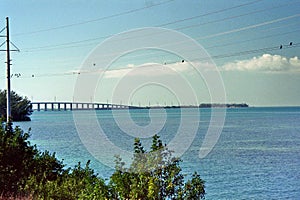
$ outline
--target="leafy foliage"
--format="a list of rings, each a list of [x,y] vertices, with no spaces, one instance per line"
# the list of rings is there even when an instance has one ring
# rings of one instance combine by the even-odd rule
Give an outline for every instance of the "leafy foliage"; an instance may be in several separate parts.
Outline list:
[[[36,199],[68,199],[72,200],[79,199],[107,199],[108,195],[108,188],[105,184],[104,180],[99,178],[95,175],[93,170],[89,168],[89,160],[84,168],[82,168],[80,163],[74,167],[74,169],[69,168],[63,171],[56,179],[52,180],[42,181],[38,180],[36,176],[31,176],[26,185],[25,190],[29,192],[31,197],[32,195]]]
[[[89,168],[89,161],[83,169],[80,164],[80,163],[73,168],[65,169],[65,165],[55,157],[55,153],[51,154],[47,151],[43,152],[38,151],[35,145],[31,145],[28,139],[30,135],[28,133],[24,133],[19,127],[13,128],[11,123],[5,126],[1,122],[0,133],[0,194],[4,197],[16,197],[22,195],[33,197],[35,199],[105,199],[108,195],[108,190],[103,179],[100,178],[95,175],[93,170]]]
[[[11,116],[13,121],[30,121],[30,117],[29,116],[33,113],[32,108],[30,100],[27,99],[27,97],[23,98],[13,91],[11,93]],[[6,94],[7,93],[6,90],[0,90],[0,113],[2,118],[6,118],[6,103],[7,99]]]
[[[145,151],[139,139],[135,139],[134,146],[134,154],[133,161],[129,168],[124,168],[125,164],[119,156],[116,156],[116,169],[111,178],[109,184],[113,191],[112,194],[114,199],[143,199],[147,200],[156,199],[158,200],[163,199],[203,199],[205,194],[204,182],[196,172],[191,179],[184,184],[184,177],[181,173],[181,169],[179,165],[181,160],[172,156],[172,152],[163,145],[158,135],[154,135],[152,145],[149,152]]]
[[[60,161],[55,157],[55,153],[51,153],[47,151],[43,152],[38,151],[35,145],[31,145],[28,139],[30,135],[24,132],[18,127],[13,128],[11,123],[5,125],[1,122],[0,131],[0,198],[41,199],[65,199],[69,200],[82,199],[141,199],[150,200],[173,199],[203,199],[205,193],[204,186],[204,182],[196,172],[191,179],[184,183],[184,177],[181,173],[181,169],[179,165],[181,160],[172,156],[172,152],[167,149],[156,134],[153,138],[153,142],[150,151],[146,151],[137,137],[134,143],[134,155],[133,160],[129,168],[125,168],[125,164],[119,156],[116,156],[116,166],[115,171],[107,182],[101,178],[100,179],[89,166],[89,160],[83,168],[80,162],[72,168],[68,168]]]
[[[15,194],[19,192],[21,188],[25,188],[28,177],[35,175],[41,183],[44,179],[50,180],[55,179],[62,170],[63,168],[63,164],[55,158],[55,154],[51,154],[48,152],[44,152],[42,153],[38,151],[35,145],[31,145],[28,140],[29,136],[29,133],[25,133],[18,127],[13,129],[11,123],[5,126],[1,122],[0,133],[0,193],[4,194]]]

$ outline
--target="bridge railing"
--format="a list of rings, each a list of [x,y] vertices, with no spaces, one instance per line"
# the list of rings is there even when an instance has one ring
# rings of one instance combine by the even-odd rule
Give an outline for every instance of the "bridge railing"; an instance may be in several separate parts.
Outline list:
[[[65,110],[92,110],[97,109],[101,110],[118,109],[124,109],[132,107],[133,106],[119,105],[115,104],[99,103],[90,103],[68,102],[31,102],[31,103],[33,110],[41,111],[42,110],[46,111]]]

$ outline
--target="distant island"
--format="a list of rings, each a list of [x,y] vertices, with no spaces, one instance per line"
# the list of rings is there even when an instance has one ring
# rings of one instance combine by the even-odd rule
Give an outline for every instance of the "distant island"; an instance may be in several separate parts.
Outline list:
[[[233,103],[229,104],[213,103],[203,103],[198,106],[192,105],[172,106],[148,106],[144,107],[136,106],[130,106],[129,109],[159,109],[166,108],[164,109],[175,108],[244,108],[249,107],[249,105],[245,103]]]
[[[249,105],[245,103],[237,104],[238,103],[226,104],[210,103],[202,103],[204,104],[200,104],[199,107],[202,108],[218,107],[236,108],[249,107]]]

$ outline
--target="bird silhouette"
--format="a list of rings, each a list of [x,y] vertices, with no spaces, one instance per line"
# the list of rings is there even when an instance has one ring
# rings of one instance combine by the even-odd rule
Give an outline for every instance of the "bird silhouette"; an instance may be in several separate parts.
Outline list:
[[[282,47],[284,46],[280,45],[280,49],[282,49]]]
[[[292,46],[293,42],[290,42],[289,45]]]

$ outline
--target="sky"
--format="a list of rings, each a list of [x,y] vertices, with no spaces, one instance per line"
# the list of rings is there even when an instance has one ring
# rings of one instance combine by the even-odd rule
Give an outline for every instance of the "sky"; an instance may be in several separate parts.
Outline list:
[[[10,40],[21,52],[11,52],[11,85],[13,90],[35,102],[40,101],[80,101],[140,105],[191,105],[210,102],[247,103],[251,106],[300,106],[300,41],[299,37],[300,27],[300,1],[264,0],[218,0],[214,1],[192,0],[133,0],[129,1],[115,0],[106,1],[98,0],[86,1],[82,0],[50,1],[25,0],[0,0],[0,30],[6,26],[5,18],[9,16]],[[0,51],[0,89],[6,89],[6,52]],[[6,38],[0,37],[0,45]],[[0,35],[7,34],[4,29]],[[5,43],[0,49],[5,50]],[[16,48],[11,44],[11,50]]]

